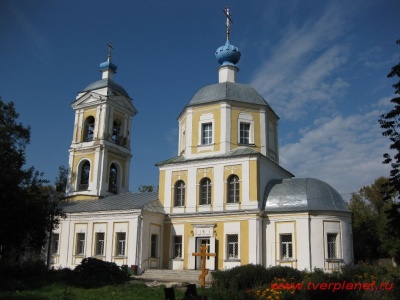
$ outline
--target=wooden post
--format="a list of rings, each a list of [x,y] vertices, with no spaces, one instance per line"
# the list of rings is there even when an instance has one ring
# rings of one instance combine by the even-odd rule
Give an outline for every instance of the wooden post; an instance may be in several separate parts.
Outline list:
[[[206,269],[206,257],[212,256],[216,256],[216,253],[207,253],[207,246],[204,244],[202,244],[200,248],[200,253],[192,253],[193,256],[199,256],[201,257],[202,265],[202,272],[199,278],[201,281],[201,286],[204,287],[205,285],[205,280],[206,276],[208,273],[208,269]]]

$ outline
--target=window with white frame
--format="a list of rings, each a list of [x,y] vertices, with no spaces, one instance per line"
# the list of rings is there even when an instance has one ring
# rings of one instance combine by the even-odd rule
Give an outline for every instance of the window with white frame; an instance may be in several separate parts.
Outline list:
[[[95,237],[95,255],[102,256],[104,256],[105,238],[105,233],[101,232],[96,232]]]
[[[54,254],[58,254],[59,250],[59,235],[58,233],[54,233],[52,234],[51,245],[51,253]]]
[[[242,144],[250,144],[250,123],[245,123],[241,122],[240,124],[239,133],[239,143]]]
[[[158,235],[156,234],[152,234],[151,237],[151,243],[150,247],[151,253],[150,253],[151,258],[157,258],[158,256]]]
[[[174,198],[175,198],[174,201],[175,206],[184,206],[185,204],[185,182],[181,180],[180,180],[176,182],[174,190],[175,193]]]
[[[327,251],[328,259],[331,259],[338,258],[337,245],[337,233],[328,233],[327,236]]]
[[[238,258],[238,235],[236,234],[228,234],[227,237],[227,255],[228,259],[234,259]]]
[[[281,253],[280,258],[283,260],[288,260],[293,258],[293,249],[292,238],[292,234],[281,234],[280,237],[280,248],[281,246],[280,253]]]
[[[75,254],[78,255],[84,255],[85,253],[85,233],[77,233],[76,236],[76,249]]]
[[[203,178],[200,182],[200,199],[199,203],[200,205],[204,205],[211,204],[211,180],[208,178]]]
[[[124,232],[119,232],[117,233],[116,234],[116,256],[125,256],[126,248],[126,233]]]
[[[173,239],[173,258],[182,258],[182,236],[174,236]]]
[[[202,126],[202,140],[201,144],[204,145],[210,145],[213,143],[212,130],[212,123],[203,123]]]
[[[230,203],[237,203],[240,201],[240,197],[239,193],[240,191],[239,184],[239,180],[238,176],[234,175],[232,175],[228,178],[227,183],[227,202]]]
[[[253,117],[251,114],[247,113],[240,113],[238,119],[237,123],[238,133],[237,141],[240,146],[240,144],[247,145],[253,145],[254,143],[254,122]]]

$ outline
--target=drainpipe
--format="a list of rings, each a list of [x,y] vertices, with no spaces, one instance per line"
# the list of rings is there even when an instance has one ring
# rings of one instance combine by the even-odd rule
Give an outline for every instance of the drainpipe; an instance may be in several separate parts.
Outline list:
[[[310,272],[312,272],[312,259],[311,248],[312,250],[311,241],[311,217],[309,212],[308,217],[308,233],[309,237],[308,235],[309,251],[309,260],[310,268]]]
[[[141,274],[141,248],[143,248],[141,244],[142,238],[142,231],[143,215],[142,217],[143,212],[143,208],[142,208],[139,215],[138,214],[137,229],[137,233],[136,252],[136,256],[135,261],[138,268],[138,273],[140,272]]]

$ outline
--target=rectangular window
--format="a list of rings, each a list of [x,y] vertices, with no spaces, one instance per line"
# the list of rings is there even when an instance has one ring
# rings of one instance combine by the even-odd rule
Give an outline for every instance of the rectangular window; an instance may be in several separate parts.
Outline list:
[[[283,234],[281,235],[280,236],[281,255],[281,258],[282,260],[291,259],[293,258],[292,239],[292,234]]]
[[[337,234],[335,233],[329,233],[331,234],[327,234],[327,246],[328,258],[338,258],[337,247]]]
[[[77,233],[76,236],[76,255],[84,255],[85,251],[85,233]]]
[[[228,259],[238,258],[238,235],[236,234],[232,234],[234,235],[227,235],[227,255]]]
[[[103,256],[104,254],[105,237],[105,233],[97,232],[95,238],[95,255]]]
[[[119,256],[125,256],[126,242],[126,233],[124,232],[118,232],[116,235],[116,255]]]
[[[54,254],[58,254],[59,250],[59,234],[52,233],[54,234],[52,234],[51,245],[51,253]]]
[[[152,234],[151,237],[151,257],[153,258],[157,258],[158,256],[158,235],[156,234]]]
[[[242,144],[250,144],[250,124],[248,123],[240,123],[240,136],[239,143]]]
[[[174,236],[173,251],[173,258],[182,258],[182,236]]]
[[[208,145],[212,144],[212,123],[204,123],[206,124],[202,124],[202,145]]]

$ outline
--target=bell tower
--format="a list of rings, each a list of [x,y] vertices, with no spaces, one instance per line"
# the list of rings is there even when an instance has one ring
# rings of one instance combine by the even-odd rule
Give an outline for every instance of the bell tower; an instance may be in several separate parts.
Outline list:
[[[112,43],[107,43],[109,48],[107,61],[100,64],[100,71],[102,75],[102,79],[89,84],[83,91],[79,92],[75,100],[71,105],[75,112],[73,137],[69,152],[69,175],[66,193],[67,197],[72,200],[81,200],[96,199],[115,194],[129,191],[129,179],[131,154],[130,135],[131,122],[132,118],[137,112],[130,97],[123,87],[112,79],[118,67],[111,62]]]

